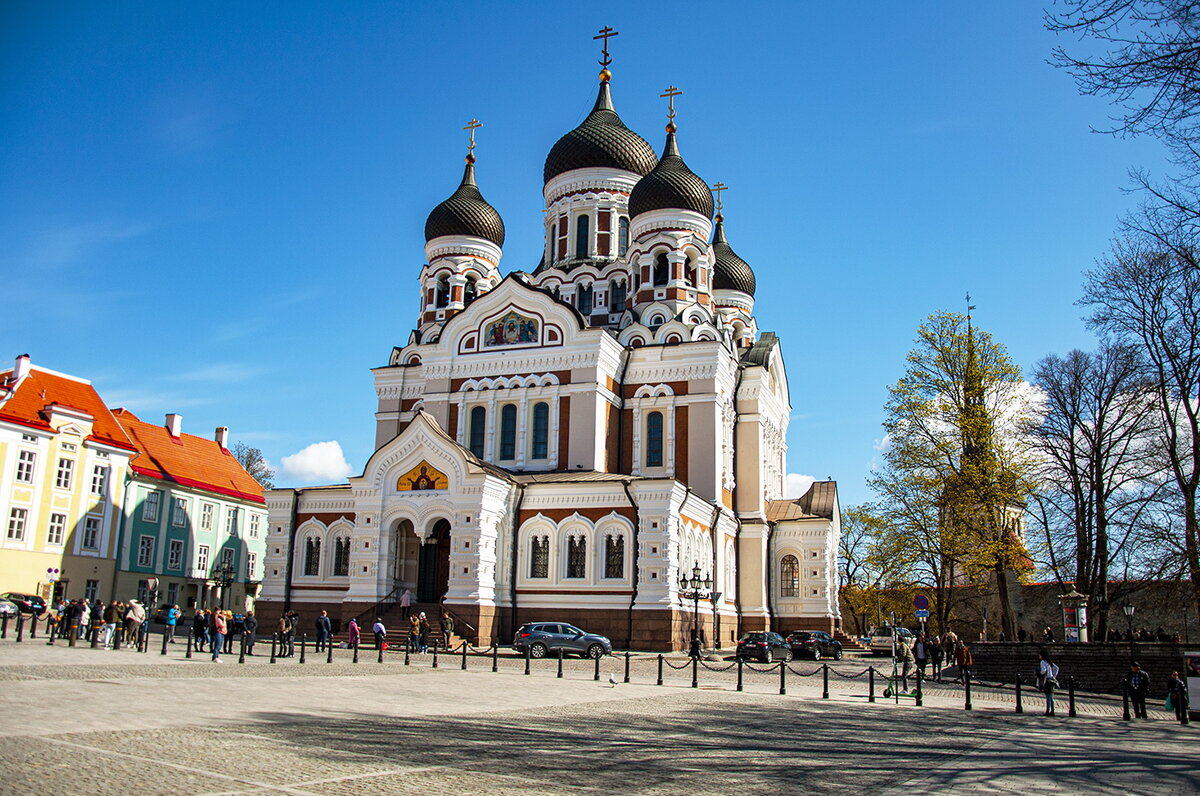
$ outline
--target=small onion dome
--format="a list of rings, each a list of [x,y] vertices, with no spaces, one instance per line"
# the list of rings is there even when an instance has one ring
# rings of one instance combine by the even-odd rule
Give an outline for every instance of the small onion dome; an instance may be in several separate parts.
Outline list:
[[[629,208],[631,218],[650,211],[664,209],[680,209],[693,211],[709,218],[713,217],[714,207],[711,191],[706,183],[689,169],[679,154],[673,124],[669,128],[666,143],[662,157],[652,171],[637,182],[630,195]]]
[[[505,237],[505,227],[500,215],[483,197],[475,184],[474,158],[469,155],[462,182],[453,195],[435,207],[428,216],[425,227],[426,242],[442,236],[472,236],[488,240],[502,247]]]
[[[714,290],[733,290],[742,292],[753,297],[756,289],[756,280],[753,272],[749,265],[733,251],[726,240],[722,217],[718,214],[714,236],[711,246],[714,257],[712,284]]]
[[[654,168],[658,158],[648,142],[626,127],[614,110],[608,80],[602,80],[594,108],[579,126],[562,136],[550,150],[544,165],[544,183],[548,183],[556,176],[577,169],[595,167],[613,168],[644,175]]]

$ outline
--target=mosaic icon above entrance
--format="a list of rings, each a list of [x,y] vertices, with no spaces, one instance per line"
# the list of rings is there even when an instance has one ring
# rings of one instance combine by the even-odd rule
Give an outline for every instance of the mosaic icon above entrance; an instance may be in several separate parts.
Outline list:
[[[397,491],[414,491],[443,490],[448,488],[448,480],[446,475],[435,468],[426,461],[422,462],[399,478],[397,484]]]

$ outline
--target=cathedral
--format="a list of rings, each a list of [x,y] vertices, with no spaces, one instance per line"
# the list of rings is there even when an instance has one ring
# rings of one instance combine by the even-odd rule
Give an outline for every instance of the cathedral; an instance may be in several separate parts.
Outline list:
[[[696,631],[705,647],[727,648],[749,630],[840,629],[837,584],[839,509],[835,482],[817,482],[799,499],[784,499],[786,438],[791,402],[780,339],[756,325],[754,271],[732,248],[713,190],[683,161],[671,87],[662,153],[623,123],[614,106],[607,45],[594,107],[582,122],[555,142],[544,162],[544,244],[541,261],[530,271],[500,271],[507,227],[484,197],[476,174],[475,123],[458,189],[427,215],[417,326],[373,374],[376,393],[375,452],[348,484],[268,491],[269,526],[259,613],[268,623],[282,611],[297,611],[303,630],[322,609],[339,620],[398,621],[398,599],[407,589],[415,606],[455,617],[456,634],[475,643],[506,642],[523,622],[560,620],[609,637],[618,649],[683,649]]]

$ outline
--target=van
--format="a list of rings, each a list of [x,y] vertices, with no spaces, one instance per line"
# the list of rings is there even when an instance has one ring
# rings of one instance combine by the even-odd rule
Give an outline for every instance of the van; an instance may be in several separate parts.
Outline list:
[[[876,656],[891,656],[893,649],[893,631],[894,629],[898,640],[908,644],[913,644],[914,636],[907,628],[901,627],[893,628],[887,625],[876,628],[871,635],[869,645],[872,654]]]

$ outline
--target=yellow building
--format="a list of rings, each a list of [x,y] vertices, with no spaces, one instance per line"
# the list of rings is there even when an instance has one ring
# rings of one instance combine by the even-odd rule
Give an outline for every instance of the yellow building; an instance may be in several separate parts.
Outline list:
[[[36,593],[45,597],[112,599],[115,586],[115,565],[121,515],[130,461],[138,451],[89,381],[33,365],[28,355],[18,356],[13,368],[0,372],[0,523],[0,592]]]

